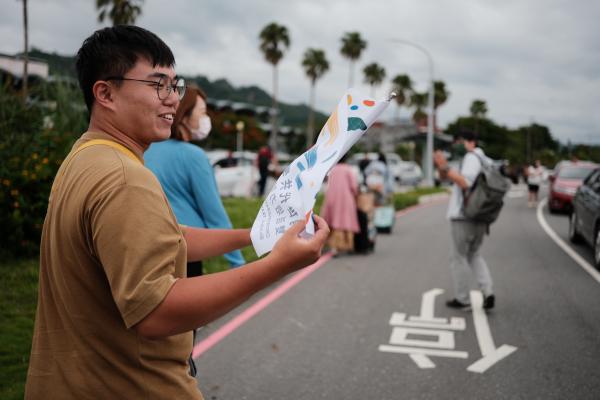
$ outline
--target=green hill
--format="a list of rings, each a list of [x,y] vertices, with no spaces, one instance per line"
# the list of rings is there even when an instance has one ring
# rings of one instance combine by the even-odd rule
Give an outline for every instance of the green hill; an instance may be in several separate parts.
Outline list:
[[[271,106],[272,99],[269,93],[257,86],[250,86],[234,87],[227,80],[222,78],[211,81],[206,77],[202,75],[198,75],[194,77],[185,76],[186,80],[194,82],[204,90],[210,98],[224,100],[247,103],[258,106]],[[29,56],[44,60],[49,64],[49,71],[50,75],[76,77],[74,62],[74,56],[65,56],[54,53],[47,53],[34,47]],[[308,104],[289,104],[281,101],[279,105],[284,124],[295,127],[305,128],[309,110]],[[327,119],[327,115],[316,111],[315,120],[317,126],[322,126]]]

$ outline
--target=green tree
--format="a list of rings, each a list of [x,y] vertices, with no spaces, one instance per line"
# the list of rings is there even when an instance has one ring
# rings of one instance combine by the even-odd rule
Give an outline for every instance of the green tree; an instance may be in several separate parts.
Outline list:
[[[434,109],[436,109],[442,105],[446,102],[448,98],[450,93],[447,90],[444,82],[442,81],[434,81]]]
[[[288,31],[286,27],[273,22],[265,26],[261,31],[259,35],[260,42],[260,48],[265,58],[273,67],[273,87],[272,102],[271,125],[271,134],[269,142],[274,152],[276,151],[278,126],[277,127],[278,109],[277,97],[278,87],[278,82],[277,65],[283,57],[285,49],[289,48],[290,42]]]
[[[474,99],[470,107],[470,113],[471,117],[475,120],[475,133],[479,133],[479,121],[481,118],[485,118],[487,111],[487,106],[485,101],[480,99]]]
[[[136,19],[141,13],[141,6],[144,0],[96,0],[96,7],[99,11],[98,18],[98,22],[103,22],[106,17],[115,25],[129,25],[134,24]]]
[[[302,62],[302,65],[306,74],[310,80],[310,89],[309,112],[306,136],[306,147],[308,148],[313,145],[314,137],[314,109],[316,86],[316,81],[324,75],[329,68],[329,63],[323,50],[308,48],[304,54]]]
[[[427,118],[427,114],[424,112],[424,108],[427,106],[428,100],[428,93],[424,93],[412,92],[410,99],[410,105],[415,108],[413,115],[413,122],[417,123],[422,120]]]
[[[375,97],[375,88],[382,83],[386,76],[386,71],[383,67],[376,63],[372,63],[364,67],[363,71],[364,75],[364,82],[371,86],[371,97]]]
[[[434,129],[437,123],[436,117],[437,113],[437,109],[442,105],[445,104],[449,96],[449,92],[447,91],[445,83],[442,81],[434,81],[434,99],[433,103],[434,109]]]
[[[400,74],[395,76],[392,80],[392,89],[396,94],[395,100],[398,106],[398,115],[399,117],[401,107],[410,104],[410,97],[413,91],[413,84],[411,79],[408,75],[404,74]]]
[[[341,53],[343,57],[347,58],[350,62],[349,79],[349,83],[348,87],[353,87],[354,64],[360,57],[362,51],[366,49],[367,45],[366,41],[362,39],[359,32],[348,32],[344,34],[341,40],[342,42]]]

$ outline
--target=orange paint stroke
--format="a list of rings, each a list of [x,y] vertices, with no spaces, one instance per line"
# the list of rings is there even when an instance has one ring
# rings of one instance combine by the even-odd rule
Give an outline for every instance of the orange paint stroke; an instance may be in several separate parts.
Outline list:
[[[307,224],[312,213],[312,208],[310,211],[306,213],[305,219],[305,223]]]
[[[352,104],[352,97],[351,95],[347,95],[347,104],[350,105]]]
[[[364,99],[363,104],[369,107],[371,107],[375,105],[375,101],[369,100],[365,100]]]
[[[328,142],[326,144],[327,146],[332,144],[335,140],[338,134],[338,125],[337,121],[338,117],[338,109],[336,108],[329,118],[326,124],[327,130],[328,130],[330,134],[330,138]]]

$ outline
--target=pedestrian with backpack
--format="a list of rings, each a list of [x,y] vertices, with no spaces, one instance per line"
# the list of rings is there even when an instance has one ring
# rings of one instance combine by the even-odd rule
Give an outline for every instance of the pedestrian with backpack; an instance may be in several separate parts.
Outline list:
[[[474,273],[484,297],[483,308],[487,310],[492,309],[495,304],[492,279],[486,262],[480,253],[480,249],[485,235],[488,231],[489,225],[497,216],[500,211],[497,204],[494,204],[493,217],[485,214],[481,219],[471,213],[469,217],[465,216],[465,200],[473,196],[478,200],[482,198],[488,199],[483,191],[488,189],[486,177],[491,165],[491,161],[477,145],[477,140],[474,134],[470,132],[464,132],[457,138],[456,145],[458,152],[464,154],[459,170],[450,169],[444,154],[440,151],[436,151],[434,155],[434,162],[441,178],[451,180],[453,185],[446,217],[450,220],[452,240],[452,250],[450,267],[454,286],[454,298],[446,302],[447,307],[466,310],[470,308],[469,285],[470,275]],[[501,205],[502,194],[499,201]]]

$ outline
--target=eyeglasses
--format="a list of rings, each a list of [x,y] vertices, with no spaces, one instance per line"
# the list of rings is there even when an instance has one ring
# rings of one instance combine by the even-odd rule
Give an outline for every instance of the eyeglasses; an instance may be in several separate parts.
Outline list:
[[[174,90],[177,94],[180,101],[183,97],[186,90],[185,81],[183,78],[179,78],[174,81],[174,83],[167,83],[169,78],[165,76],[161,77],[158,81],[146,80],[135,79],[131,78],[127,78],[119,76],[113,76],[105,79],[106,81],[111,80],[129,81],[133,81],[151,84],[151,85],[156,87],[157,94],[159,99],[162,100],[168,99],[167,98]]]

